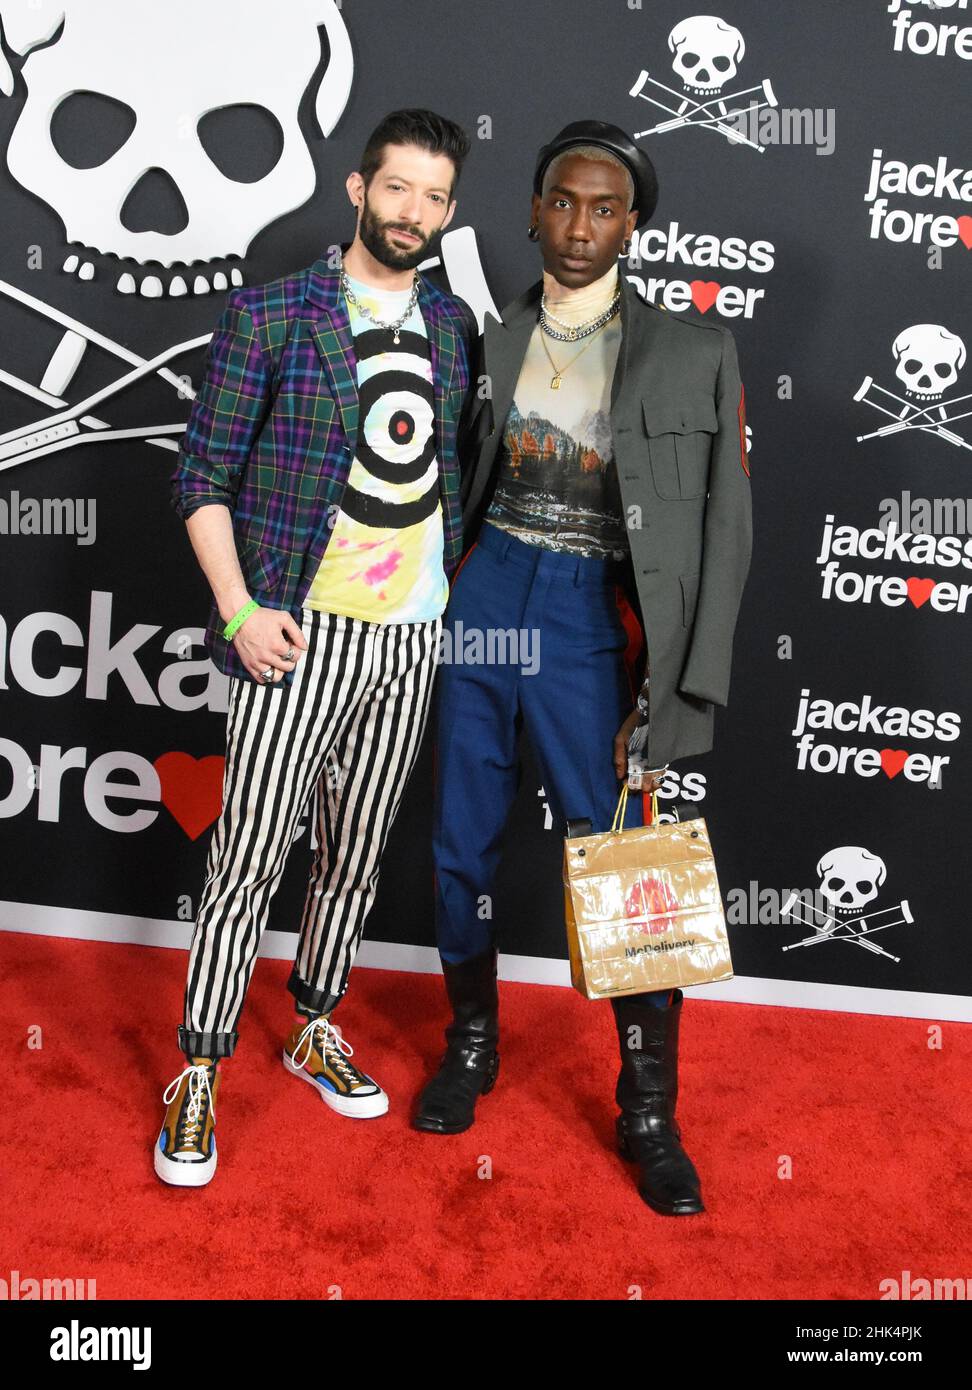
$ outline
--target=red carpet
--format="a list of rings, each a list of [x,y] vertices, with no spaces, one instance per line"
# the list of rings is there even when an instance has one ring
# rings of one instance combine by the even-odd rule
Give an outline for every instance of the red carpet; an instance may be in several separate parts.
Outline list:
[[[282,1069],[278,1050],[291,1021],[285,961],[259,961],[235,1057],[224,1064],[218,1118],[220,1166],[211,1185],[198,1191],[167,1189],[154,1177],[151,1148],[163,1116],[162,1091],[183,1065],[175,1043],[186,964],[185,953],[0,933],[3,1017],[2,1276],[96,1278],[98,1298],[326,1298],[337,1285],[345,1298],[628,1298],[633,1284],[648,1298],[876,1299],[882,1278],[971,1276],[968,1198],[972,1169],[968,1108],[972,1028],[944,1023],[942,1050],[928,1049],[928,1022],[685,1000],[680,1124],[700,1173],[708,1214],[689,1218],[658,1217],[638,1199],[631,1169],[613,1153],[615,1042],[610,1009],[565,989],[502,984],[501,1074],[473,1129],[458,1137],[425,1136],[407,1127],[411,1099],[441,1051],[441,979],[357,969],[339,1019],[361,1062],[391,1093],[390,1114],[372,1121],[343,1120]],[[43,1029],[42,1049],[28,1048],[28,1029]],[[792,1179],[777,1176],[784,1155],[792,1158]]]

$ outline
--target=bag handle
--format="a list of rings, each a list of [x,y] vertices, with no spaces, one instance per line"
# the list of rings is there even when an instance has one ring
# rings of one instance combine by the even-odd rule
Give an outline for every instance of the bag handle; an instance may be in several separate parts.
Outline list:
[[[611,827],[611,833],[619,833],[623,827],[628,795],[628,784],[625,778]],[[651,790],[651,824],[655,826],[658,822],[659,813],[657,801],[657,790]]]

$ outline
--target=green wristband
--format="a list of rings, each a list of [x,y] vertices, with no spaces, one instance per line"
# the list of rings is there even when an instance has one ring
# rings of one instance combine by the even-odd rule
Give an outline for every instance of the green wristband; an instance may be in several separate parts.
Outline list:
[[[228,640],[232,638],[242,624],[260,605],[256,600],[251,598],[234,616],[226,625],[223,630],[223,637]]]

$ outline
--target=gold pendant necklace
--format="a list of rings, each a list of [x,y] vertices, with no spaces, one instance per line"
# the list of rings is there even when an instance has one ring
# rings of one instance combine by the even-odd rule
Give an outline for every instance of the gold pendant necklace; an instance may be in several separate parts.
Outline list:
[[[554,375],[550,381],[550,389],[559,390],[563,375],[592,344],[596,336],[596,332],[590,335],[589,340],[564,367],[559,368],[553,359],[546,341],[546,336],[541,329],[541,341],[551,366],[554,370]]]

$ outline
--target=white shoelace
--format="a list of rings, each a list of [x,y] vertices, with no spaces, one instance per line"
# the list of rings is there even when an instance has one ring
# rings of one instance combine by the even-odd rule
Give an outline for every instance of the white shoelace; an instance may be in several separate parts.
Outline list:
[[[321,1032],[320,1049],[326,1059],[327,1049],[332,1047],[346,1057],[352,1057],[354,1049],[344,1039],[339,1029],[326,1018],[322,1017],[310,1021],[302,1031],[290,1058],[296,1067],[303,1067],[309,1059],[314,1045],[314,1033],[318,1028]],[[297,1054],[306,1045],[306,1055],[298,1062]]]
[[[184,1078],[188,1076],[188,1103],[186,1109],[184,1132],[184,1138],[190,1146],[195,1139],[195,1132],[199,1123],[202,1107],[203,1092],[207,1093],[211,1114],[215,1120],[215,1109],[209,1079],[209,1068],[202,1064],[188,1066],[163,1092],[163,1101],[167,1106],[173,1101]]]

